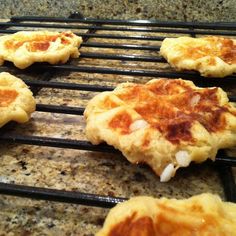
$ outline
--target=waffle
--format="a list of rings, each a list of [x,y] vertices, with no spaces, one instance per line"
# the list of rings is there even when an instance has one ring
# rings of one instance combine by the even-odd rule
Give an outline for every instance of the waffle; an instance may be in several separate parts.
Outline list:
[[[167,181],[174,176],[177,169],[181,167],[187,167],[191,161],[198,163],[202,162],[209,158],[214,160],[218,149],[235,146],[236,142],[236,110],[228,100],[226,93],[220,88],[215,87],[211,88],[198,88],[192,82],[179,79],[170,80],[164,79],[154,79],[143,85],[131,83],[122,83],[113,92],[103,92],[97,95],[89,101],[84,113],[86,120],[86,137],[94,144],[98,144],[104,141],[109,144],[120,150],[127,159],[132,163],[145,163],[151,166],[155,173],[161,177],[160,180],[163,182]]]
[[[143,196],[139,197],[135,197],[123,203],[119,204],[110,211],[106,219],[102,230],[95,235],[98,236],[132,236],[136,235],[149,236],[162,236],[166,235],[177,236],[190,236],[188,235],[201,236],[213,235],[218,236],[236,236],[236,204],[226,202],[222,202],[218,196],[210,194],[202,194],[184,200],[168,199],[164,198],[158,199]]]
[[[68,61],[70,57],[77,58],[79,55],[78,46],[82,43],[82,39],[71,32],[64,32],[62,33],[46,31],[34,31],[30,32],[22,31],[14,34],[0,37],[0,65],[2,65],[5,60],[13,62],[16,67],[23,69],[27,67],[36,62],[47,62],[51,64],[64,63]]]
[[[31,92],[23,81],[16,77],[3,71],[0,75],[0,114],[1,112],[0,120],[0,127],[1,127],[10,121],[15,121],[21,123],[27,122],[29,120],[31,113],[35,111],[36,104]]]
[[[209,77],[224,77],[233,73],[236,72],[236,40],[219,37],[213,37],[195,38],[188,37],[170,38],[166,38],[162,43],[160,51],[161,54],[170,64],[172,66],[178,70],[194,70],[199,71],[202,76]]]

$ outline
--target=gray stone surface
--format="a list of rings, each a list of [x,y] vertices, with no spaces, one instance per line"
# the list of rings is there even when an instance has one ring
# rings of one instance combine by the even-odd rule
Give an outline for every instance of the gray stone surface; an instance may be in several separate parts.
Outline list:
[[[8,18],[17,15],[29,15],[62,16],[68,16],[73,12],[78,11],[84,14],[85,17],[100,18],[127,19],[149,19],[170,20],[193,21],[236,21],[236,0],[211,0],[213,1],[201,0],[197,1],[193,0],[188,1],[182,0],[172,0],[168,1],[164,0],[119,0],[115,1],[103,0],[74,0],[62,1],[50,0],[52,1],[44,0],[33,0],[29,1],[25,0],[0,0],[1,18]]]

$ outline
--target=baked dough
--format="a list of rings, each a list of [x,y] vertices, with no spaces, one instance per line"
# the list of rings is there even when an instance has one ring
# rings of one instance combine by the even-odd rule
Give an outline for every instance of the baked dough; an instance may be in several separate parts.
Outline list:
[[[16,67],[23,69],[29,66],[35,62],[47,62],[51,64],[62,63],[67,62],[70,56],[73,58],[77,58],[79,55],[78,46],[82,43],[82,39],[69,31],[60,33],[51,31],[22,31],[14,34],[0,37],[0,65],[2,65],[5,60],[13,62]]]
[[[187,37],[171,38],[167,38],[163,41],[161,46],[160,53],[170,64],[172,66],[178,70],[194,70],[199,71],[202,76],[209,77],[224,77],[233,74],[236,70],[236,40],[227,38],[217,37],[213,37],[195,38]]]
[[[27,122],[29,120],[31,113],[35,111],[36,104],[31,92],[23,81],[16,77],[3,71],[0,75],[0,127],[1,127],[10,121],[15,121],[21,123]]]
[[[176,170],[180,167],[185,167],[189,165],[191,161],[199,163],[204,161],[209,158],[214,160],[218,149],[223,148],[231,147],[236,145],[236,110],[228,100],[226,93],[220,88],[215,87],[211,88],[198,88],[192,82],[179,79],[170,80],[166,79],[154,79],[145,84],[123,83],[118,86],[114,91],[108,92],[102,92],[89,101],[84,113],[87,122],[86,129],[86,137],[94,144],[98,144],[104,141],[109,144],[120,150],[127,159],[132,163],[147,163],[161,178],[162,183],[167,181],[175,175]]]
[[[188,236],[192,235],[197,236],[236,236],[236,204],[228,202],[222,202],[218,196],[211,194],[202,194],[183,200],[170,199],[164,198],[158,199],[143,196],[131,198],[131,199],[114,207],[109,213],[106,219],[102,230],[95,235],[97,236],[177,236]]]

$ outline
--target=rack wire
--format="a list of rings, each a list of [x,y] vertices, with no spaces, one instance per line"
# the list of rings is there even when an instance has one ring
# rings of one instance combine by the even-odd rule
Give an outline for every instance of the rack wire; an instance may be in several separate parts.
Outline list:
[[[82,29],[87,30],[86,33],[76,33],[84,38],[81,47],[93,48],[138,50],[159,52],[161,46],[132,43],[132,40],[151,41],[161,41],[166,37],[162,36],[154,36],[120,35],[115,32],[152,32],[183,34],[194,36],[198,35],[219,35],[236,36],[236,23],[197,23],[175,22],[146,21],[112,20],[84,19],[70,18],[59,18],[26,16],[24,17],[14,17],[8,22],[4,22],[0,23],[0,33],[7,34],[11,34],[21,30],[35,30],[35,28],[67,29],[74,30]],[[4,194],[37,199],[79,204],[109,208],[127,199],[86,193],[42,188],[12,184],[0,183],[0,193]],[[171,72],[173,71],[162,72],[151,70],[109,68],[68,64],[62,65],[36,64],[30,68],[34,70],[49,71],[52,73],[56,71],[81,72],[105,74],[125,75],[150,77],[181,78],[197,81],[201,85],[206,85],[203,78],[197,73],[193,72]],[[7,132],[1,132],[0,137],[0,143],[16,143],[63,148],[86,150],[90,151],[114,153],[121,154],[121,153],[108,145],[102,144],[95,146],[86,141],[36,136],[29,136],[13,134],[7,134]],[[231,167],[236,165],[236,159],[227,156],[224,151],[220,151],[217,156],[215,163],[220,175],[227,200],[236,202],[236,189]],[[36,93],[42,88],[50,88],[76,90],[91,91],[95,92],[106,91],[111,91],[113,87],[107,86],[50,81],[51,75],[47,74],[46,79],[42,81],[23,79],[32,89]],[[165,59],[159,56],[139,56],[131,54],[113,54],[82,52],[80,58],[108,60],[113,60],[166,63]],[[75,107],[41,104],[37,104],[37,111],[78,115],[83,115],[84,107]],[[126,39],[128,43],[92,42],[87,41],[91,38],[116,39]],[[215,78],[211,83],[215,84],[228,83],[236,84],[236,75],[225,77],[224,80]],[[236,95],[229,94],[229,97],[232,102],[236,102]],[[109,31],[108,34],[96,34],[97,30]],[[11,63],[5,63],[4,67],[12,67]],[[17,29],[7,29],[10,27],[17,27]],[[75,23],[81,23],[84,25],[75,25]],[[117,34],[112,34],[109,32],[114,32]]]

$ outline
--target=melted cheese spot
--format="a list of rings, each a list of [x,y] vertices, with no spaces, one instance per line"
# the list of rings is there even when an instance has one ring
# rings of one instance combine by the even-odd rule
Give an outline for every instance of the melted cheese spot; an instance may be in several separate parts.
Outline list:
[[[193,107],[197,105],[201,98],[202,97],[198,94],[194,96],[193,96],[190,101],[190,105]]]
[[[133,132],[137,130],[146,128],[148,125],[148,123],[144,120],[137,120],[133,122],[130,126],[130,128],[129,126],[131,132]]]
[[[158,80],[155,82],[144,85],[133,85],[126,88],[122,94],[118,94],[118,97],[134,109],[151,127],[160,131],[171,143],[178,143],[181,141],[188,141],[194,143],[194,140],[191,133],[191,128],[194,122],[198,121],[205,128],[210,132],[215,132],[224,129],[226,124],[225,119],[223,114],[229,110],[226,106],[220,106],[217,95],[218,88],[214,88],[196,89],[192,87],[180,80],[171,81],[163,80]]]
[[[189,165],[191,161],[191,157],[189,155],[187,151],[179,151],[175,154],[176,160],[177,162],[180,167],[185,167],[189,166]]]
[[[43,42],[32,42],[28,45],[25,47],[29,50],[28,51],[32,52],[43,51],[49,50],[47,49],[50,47],[50,43],[49,42],[45,42],[41,41]]]
[[[216,56],[220,58],[224,61],[229,64],[235,64],[236,62],[236,45],[234,45],[234,43],[232,39],[221,38],[217,37],[209,37],[204,39],[204,40],[208,41],[208,44],[205,44],[201,46],[194,46],[193,42],[192,44],[186,45],[185,54],[186,58],[197,59],[202,58],[200,57],[210,56],[211,60],[210,58],[209,64],[211,65],[215,65],[215,61],[214,57]],[[199,40],[201,39],[196,39]]]
[[[135,219],[136,217],[136,212],[135,212],[129,217],[128,217],[123,221],[116,225],[115,226],[108,234],[108,236],[136,236],[140,235],[147,236],[145,235],[153,236],[155,235],[155,231],[153,222],[151,218],[149,217],[142,217]]]
[[[37,36],[27,37],[23,38],[15,37],[12,39],[6,40],[4,44],[7,49],[11,50],[15,50],[22,46],[23,44],[27,43],[27,44],[29,48],[34,47],[38,47],[35,45],[41,45],[39,44],[46,43],[55,42],[58,37],[58,36],[40,35],[35,35]]]
[[[132,122],[132,119],[130,115],[126,112],[122,112],[113,117],[109,123],[109,126],[113,129],[117,130],[122,134],[127,134],[131,131],[130,130],[129,128]]]
[[[0,90],[0,107],[6,107],[10,105],[16,98],[18,96],[18,92],[17,92],[14,90]]]
[[[168,182],[172,177],[173,175],[174,177],[175,172],[174,165],[172,164],[168,164],[163,171],[160,177],[160,182]]]
[[[4,44],[7,49],[12,50],[16,50],[20,47],[25,44],[27,49],[31,52],[44,51],[48,50],[48,49],[52,43],[53,44],[59,39],[62,44],[67,45],[65,44],[70,44],[70,41],[66,38],[68,37],[70,38],[74,36],[70,33],[60,33],[62,34],[52,35],[32,35],[31,37],[27,37],[27,36],[22,38],[18,37],[14,37],[13,39],[7,40],[6,40]]]
[[[109,109],[110,109],[114,108],[118,106],[116,102],[115,102],[109,97],[107,97],[104,101],[104,108]]]

